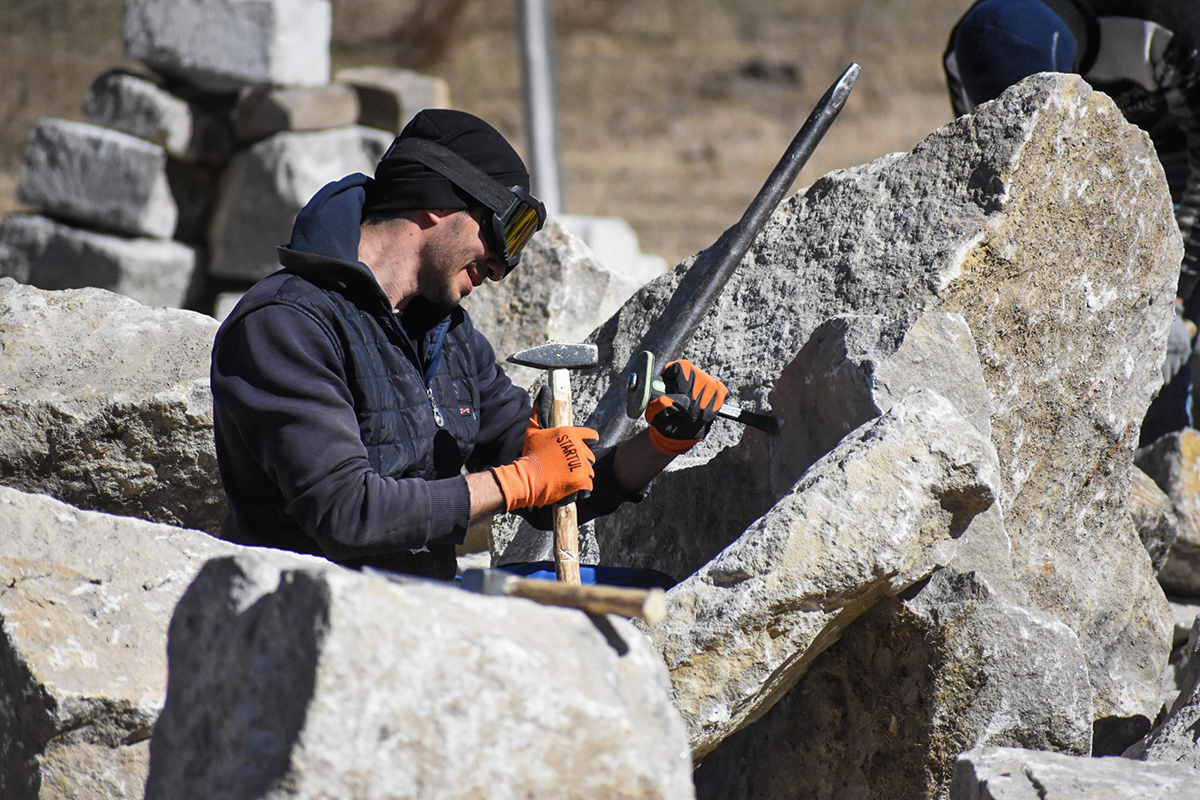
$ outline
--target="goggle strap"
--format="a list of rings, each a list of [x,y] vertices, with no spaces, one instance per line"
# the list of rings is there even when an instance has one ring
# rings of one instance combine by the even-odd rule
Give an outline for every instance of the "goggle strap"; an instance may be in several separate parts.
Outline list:
[[[388,158],[398,156],[410,159],[426,166],[442,175],[493,211],[497,215],[503,214],[513,202],[513,193],[487,174],[458,154],[441,145],[425,139],[413,138],[395,141],[382,158]]]

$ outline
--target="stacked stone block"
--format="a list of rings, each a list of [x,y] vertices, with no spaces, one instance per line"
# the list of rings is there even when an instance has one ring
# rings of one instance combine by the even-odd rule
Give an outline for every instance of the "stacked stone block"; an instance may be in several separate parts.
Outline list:
[[[0,274],[44,289],[99,287],[125,294],[147,305],[189,308],[211,314],[227,311],[243,290],[277,268],[274,246],[287,243],[295,214],[322,185],[352,172],[369,172],[393,136],[420,108],[450,104],[444,80],[392,69],[352,70],[330,82],[331,0],[126,0],[123,34],[127,54],[148,68],[142,73],[114,69],[97,77],[82,103],[88,123],[45,118],[28,138],[16,196],[29,209],[0,221]]]

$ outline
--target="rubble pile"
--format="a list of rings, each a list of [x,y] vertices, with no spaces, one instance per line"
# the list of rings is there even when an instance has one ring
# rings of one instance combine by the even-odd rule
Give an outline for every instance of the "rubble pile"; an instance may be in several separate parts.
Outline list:
[[[420,108],[449,106],[449,90],[442,79],[398,69],[347,69],[330,77],[331,0],[217,0],[201,3],[178,0],[127,0],[123,30],[126,53],[146,67],[142,73],[116,69],[96,77],[82,103],[88,123],[44,118],[27,139],[16,198],[34,212],[8,215],[0,225],[0,274],[45,289],[102,287],[154,306],[185,307],[220,316],[250,284],[278,268],[273,248],[289,240],[293,216],[322,185],[352,172],[370,173],[393,137]]]
[[[87,504],[87,480],[146,488],[116,513],[186,524],[171,491],[195,488],[116,470],[150,457],[131,423],[114,424],[103,458],[54,461],[69,437],[122,403],[177,410],[145,413],[182,442],[166,458],[184,463],[204,448],[202,379],[186,346],[139,395],[114,365],[134,347],[99,290],[55,292],[0,281],[0,325],[21,339],[20,361],[42,376],[69,362],[46,337],[61,306],[107,333],[81,380],[46,383],[0,375],[0,430],[22,430],[23,466],[0,474],[0,545],[0,692],[0,793],[7,797],[357,796],[918,797],[1192,797],[1200,752],[1192,732],[1200,716],[1200,581],[1193,567],[1198,432],[1185,430],[1135,453],[1141,419],[1159,384],[1182,248],[1163,175],[1148,138],[1076,76],[1039,74],[902,153],[822,177],[777,210],[684,354],[722,379],[742,406],[773,413],[783,424],[775,436],[727,422],[656,481],[648,497],[596,522],[586,537],[586,562],[658,568],[676,577],[664,622],[634,625],[416,579],[395,581],[276,551],[229,547],[196,531],[67,507]],[[644,286],[594,333],[602,366],[575,381],[578,421],[624,412],[624,368],[693,262]],[[590,258],[553,229],[522,273],[550,319],[565,301],[550,285],[579,282],[573,263]],[[497,564],[544,557],[545,537],[506,521],[492,532]],[[516,325],[517,305],[495,318],[522,347],[547,329]],[[191,340],[163,317],[152,341]],[[125,308],[131,327],[149,331],[151,320]],[[155,225],[153,215],[128,214],[129,224]],[[37,469],[54,479],[17,485]]]

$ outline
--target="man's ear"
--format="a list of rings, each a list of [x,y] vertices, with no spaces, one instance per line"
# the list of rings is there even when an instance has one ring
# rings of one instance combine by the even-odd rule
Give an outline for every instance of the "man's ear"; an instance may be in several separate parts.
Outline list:
[[[432,226],[438,224],[459,213],[459,209],[429,209],[416,212],[420,220],[416,223],[423,228]]]

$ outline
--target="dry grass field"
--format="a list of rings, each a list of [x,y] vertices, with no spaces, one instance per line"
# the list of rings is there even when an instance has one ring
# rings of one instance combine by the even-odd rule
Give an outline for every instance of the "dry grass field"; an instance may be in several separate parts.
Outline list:
[[[951,118],[939,65],[946,34],[968,0],[555,0],[559,100],[568,212],[624,216],[635,226],[644,248],[672,263],[710,244],[722,230],[735,222],[820,95],[849,62],[858,61],[864,70],[848,105],[800,179],[802,185],[827,171],[863,163],[889,151],[906,150]],[[335,0],[335,67],[370,64],[403,66],[439,75],[448,80],[454,105],[488,118],[523,148],[519,60],[512,3],[478,0]],[[81,117],[81,99],[93,77],[109,67],[125,64],[119,27],[123,0],[0,0],[0,213],[16,206],[12,195],[23,142],[31,126],[43,116]]]

